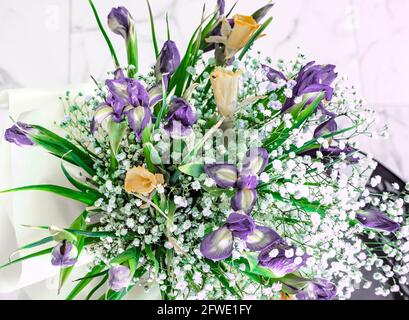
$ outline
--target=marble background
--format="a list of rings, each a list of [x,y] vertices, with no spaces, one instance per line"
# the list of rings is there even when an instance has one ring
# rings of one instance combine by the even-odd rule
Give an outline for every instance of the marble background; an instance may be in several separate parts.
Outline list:
[[[310,58],[322,63],[333,63],[337,65],[339,73],[348,77],[350,83],[354,84],[368,105],[379,113],[380,127],[384,121],[389,127],[389,139],[369,143],[363,140],[362,149],[369,152],[403,178],[409,181],[409,163],[406,159],[409,136],[409,101],[407,76],[409,69],[408,51],[409,47],[409,0],[275,0],[276,5],[273,10],[274,20],[268,30],[268,37],[257,42],[257,47],[273,57],[289,59],[295,56],[298,46]],[[89,81],[90,74],[97,78],[103,78],[106,72],[113,67],[106,45],[97,27],[87,1],[83,0],[0,0],[0,90],[23,87],[38,87],[45,88]],[[155,16],[157,32],[162,41],[165,36],[165,16],[168,11],[173,37],[182,52],[193,29],[199,21],[202,6],[205,1],[209,10],[214,8],[216,0],[151,0]],[[153,62],[147,8],[144,0],[94,0],[100,14],[104,18],[112,6],[126,5],[137,21],[140,41],[140,59],[145,66]],[[235,11],[249,13],[265,4],[266,0],[241,0]],[[121,39],[113,35],[112,39],[120,57],[126,57]],[[0,108],[0,124],[7,113]],[[232,5],[233,0],[227,2]]]

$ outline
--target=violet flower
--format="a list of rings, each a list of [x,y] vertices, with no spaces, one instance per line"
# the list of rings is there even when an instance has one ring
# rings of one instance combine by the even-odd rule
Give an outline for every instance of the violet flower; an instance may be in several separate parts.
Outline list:
[[[243,162],[243,167],[242,172],[243,172],[247,174],[258,175],[262,172],[263,172],[266,167],[268,163],[269,156],[267,150],[263,148],[253,148],[248,151],[245,156],[242,162]]]
[[[329,102],[332,98],[334,89],[331,85],[337,76],[334,65],[316,65],[314,61],[313,61],[306,64],[300,71],[295,79],[296,83],[292,90],[292,97],[286,100],[281,111],[285,112],[295,105],[295,99],[304,95],[323,92],[325,93],[325,99]],[[266,65],[262,65],[263,68],[269,81],[277,84],[278,83],[283,81],[287,82],[289,79],[281,72]],[[317,110],[321,110],[322,113],[331,117],[335,117],[335,114],[327,110],[322,102],[318,106]],[[314,100],[310,97],[310,101]]]
[[[195,111],[193,107],[184,100],[180,98],[174,98],[171,103],[169,109],[168,113],[167,118],[168,123],[164,127],[172,136],[177,137],[184,137],[190,134],[192,126],[196,123],[197,119]]]
[[[26,124],[21,122],[18,122],[6,130],[4,136],[5,140],[11,143],[13,143],[20,147],[29,146],[33,146],[34,144],[29,135],[29,133],[33,131],[34,129],[30,127],[30,126]]]
[[[125,117],[127,118],[129,125],[139,139],[144,129],[151,120],[152,115],[150,109],[153,103],[149,96],[148,92],[142,84],[137,80],[125,77],[121,69],[120,69],[115,72],[115,79],[107,80],[106,83],[109,92],[105,103],[97,108],[91,121],[91,131],[95,132],[97,128],[104,120],[108,118],[117,123],[119,123],[123,121]]]
[[[367,210],[356,214],[356,218],[360,223],[366,227],[380,230],[388,232],[394,232],[400,229],[400,224],[392,220],[383,213],[375,210]]]
[[[52,259],[51,261],[52,265],[61,267],[62,268],[66,268],[72,266],[77,262],[78,252],[77,248],[70,242],[66,240],[64,240],[58,244],[52,251]]]
[[[237,182],[238,174],[238,170],[235,165],[227,164],[207,164],[204,169],[206,174],[215,181],[217,185],[221,188],[227,189],[228,188],[235,187]]]
[[[119,266],[113,266],[109,271],[109,278],[108,280],[109,286],[113,291],[118,292],[128,287],[130,284],[132,278],[131,274],[131,270],[127,267],[122,265],[117,265]]]
[[[280,81],[287,81],[287,79],[285,75],[282,72],[272,68],[266,65],[263,64],[261,65],[268,80],[273,83],[277,83]]]
[[[332,82],[336,79],[337,75],[334,71],[336,67],[333,65],[316,65],[315,61],[311,61],[302,68],[295,79],[296,83],[293,89],[293,93],[292,98],[287,99],[282,109],[283,113],[295,105],[295,99],[306,94],[325,92],[325,100],[330,101],[332,98],[334,89],[331,86]],[[335,114],[327,110],[322,103],[318,107],[323,113],[332,117],[336,115]]]
[[[108,16],[108,25],[111,31],[119,35],[120,35],[126,40],[128,39],[130,32],[131,26],[133,23],[133,19],[131,15],[128,10],[124,7],[121,6],[116,8],[112,8],[111,11]]]
[[[301,257],[296,255],[296,248],[287,244],[282,241],[277,241],[260,252],[259,257],[259,264],[264,267],[271,269],[278,277],[282,277],[290,273],[294,272],[298,270],[305,265],[308,255],[304,253]]]
[[[336,296],[337,290],[336,286],[332,283],[324,279],[317,279],[312,281],[308,282],[307,287],[303,290],[297,293],[296,296],[298,300],[333,300]]]
[[[318,138],[327,134],[332,133],[337,131],[338,127],[336,122],[334,118],[330,118],[330,119],[324,122],[317,127],[314,132],[314,138]]]
[[[201,243],[200,248],[202,255],[208,259],[215,261],[224,260],[232,256],[234,236],[245,241],[247,246],[250,250],[259,251],[276,242],[281,240],[278,234],[273,230],[267,227],[256,226],[253,218],[242,213],[232,213],[228,218],[223,226],[207,235]]]
[[[155,68],[155,75],[159,81],[163,76],[166,88],[170,77],[176,70],[180,64],[180,54],[174,41],[168,40],[164,44],[161,50],[156,63]]]
[[[224,15],[225,9],[225,0],[217,0],[217,5],[218,11],[220,16]]]
[[[219,187],[224,188],[235,188],[238,190],[231,200],[231,206],[234,211],[242,211],[248,214],[251,212],[257,200],[257,194],[256,189],[259,183],[257,177],[266,167],[268,160],[268,152],[262,148],[255,148],[248,151],[243,161],[243,167],[240,174],[236,166],[229,164],[215,164],[205,165],[205,173],[214,180]]]

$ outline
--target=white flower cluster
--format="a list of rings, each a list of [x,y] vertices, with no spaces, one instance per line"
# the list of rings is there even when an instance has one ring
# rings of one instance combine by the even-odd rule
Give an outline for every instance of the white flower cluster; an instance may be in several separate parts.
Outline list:
[[[293,248],[285,251],[285,258],[295,258],[295,263],[302,263],[304,254],[308,256],[305,266],[299,270],[299,275],[309,279],[325,278],[336,284],[338,298],[349,299],[354,290],[374,286],[376,294],[385,295],[400,291],[399,285],[406,284],[409,261],[409,228],[406,224],[405,201],[409,203],[409,196],[400,197],[397,193],[398,185],[391,186],[396,192],[377,193],[374,188],[383,182],[380,177],[370,177],[377,164],[371,157],[358,152],[355,137],[362,135],[372,136],[378,134],[372,130],[373,113],[362,106],[352,89],[337,84],[332,101],[325,104],[326,109],[344,119],[340,134],[329,138],[314,138],[314,129],[328,118],[321,111],[311,114],[301,126],[295,127],[295,115],[291,113],[280,113],[284,103],[277,92],[300,103],[300,97],[292,97],[295,81],[291,75],[295,75],[306,62],[302,54],[289,64],[279,61],[278,68],[291,79],[272,83],[267,81],[261,67],[261,58],[247,58],[242,62],[235,62],[233,67],[245,70],[239,96],[241,101],[253,95],[265,97],[266,103],[243,106],[236,116],[235,129],[246,129],[250,137],[235,145],[237,158],[242,159],[246,151],[271,137],[270,164],[259,177],[258,202],[252,213],[257,224],[273,228]],[[165,298],[194,299],[235,299],[237,294],[246,299],[281,299],[283,284],[279,279],[257,283],[244,273],[249,264],[244,257],[258,258],[248,250],[243,240],[235,239],[232,262],[210,263],[203,258],[199,249],[200,243],[206,235],[223,225],[232,211],[230,202],[234,189],[219,189],[205,173],[196,178],[180,175],[172,185],[159,185],[156,190],[158,198],[164,195],[172,198],[176,209],[168,220],[157,213],[151,205],[124,191],[125,173],[133,167],[145,165],[143,147],[131,133],[122,142],[122,152],[117,157],[119,166],[113,174],[109,167],[110,150],[108,137],[100,134],[92,135],[89,131],[89,112],[97,107],[104,98],[103,87],[95,96],[80,103],[67,102],[67,116],[61,125],[66,129],[70,138],[86,145],[99,159],[95,167],[97,174],[92,181],[102,196],[90,210],[91,214],[89,223],[92,231],[107,234],[87,248],[93,256],[95,264],[102,262],[108,265],[112,259],[132,247],[142,248],[139,264],[147,270],[146,277],[137,280],[149,287],[158,284]],[[196,108],[198,120],[193,129],[203,133],[216,109],[213,97],[199,79],[208,79],[208,74],[196,75],[196,70],[190,67],[189,71],[200,85],[194,90],[191,103]],[[371,206],[378,208],[403,227],[394,234],[365,228],[356,221],[356,214]],[[166,141],[163,126],[152,133],[154,146],[161,156],[171,154],[171,158],[180,158]],[[165,259],[157,261],[143,249],[151,244],[165,251]],[[228,153],[222,143],[204,161],[213,163]],[[331,147],[341,150],[337,157],[332,157],[322,151]],[[273,250],[268,254],[272,259],[278,255],[278,250]],[[175,166],[168,165],[169,172],[175,172]],[[203,149],[211,149],[213,144],[205,144]],[[311,156],[310,150],[317,150],[315,156]],[[373,279],[367,277],[371,270]],[[271,58],[265,61],[271,65]]]

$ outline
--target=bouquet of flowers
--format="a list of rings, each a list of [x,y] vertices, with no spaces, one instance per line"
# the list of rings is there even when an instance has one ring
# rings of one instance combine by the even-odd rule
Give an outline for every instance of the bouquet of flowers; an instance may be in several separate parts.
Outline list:
[[[370,177],[377,164],[371,157],[359,152],[356,138],[362,135],[373,136],[378,134],[373,128],[374,112],[365,108],[354,91],[338,79],[334,66],[307,62],[301,53],[293,61],[273,63],[272,59],[251,50],[255,41],[263,41],[264,32],[273,19],[266,17],[273,6],[270,2],[251,15],[233,14],[225,9],[225,1],[219,0],[215,10],[208,15],[205,10],[182,57],[168,27],[167,40],[159,51],[151,8],[148,1],[155,63],[147,75],[138,73],[137,27],[126,7],[113,8],[108,16],[109,30],[125,39],[127,64],[121,65],[94,5],[90,4],[115,64],[114,71],[102,82],[95,80],[95,93],[91,96],[72,96],[69,92],[61,100],[67,113],[59,125],[66,131],[65,136],[60,136],[41,126],[17,122],[5,132],[5,140],[20,146],[41,147],[61,160],[61,169],[73,188],[50,185],[24,186],[0,193],[34,190],[51,192],[84,204],[84,210],[70,226],[28,226],[47,233],[46,237],[18,249],[19,253],[30,251],[2,266],[43,255],[50,255],[50,263],[60,269],[59,287],[67,284],[80,256],[86,254],[92,258],[87,274],[76,281],[67,299],[73,299],[85,290],[87,299],[120,299],[137,286],[159,288],[163,299],[348,299],[355,289],[373,287],[377,294],[384,295],[400,291],[400,285],[407,283],[409,255],[409,229],[404,204],[409,201],[408,191],[376,193],[372,188],[381,183],[381,177]],[[372,280],[366,277],[364,270],[374,271]]]

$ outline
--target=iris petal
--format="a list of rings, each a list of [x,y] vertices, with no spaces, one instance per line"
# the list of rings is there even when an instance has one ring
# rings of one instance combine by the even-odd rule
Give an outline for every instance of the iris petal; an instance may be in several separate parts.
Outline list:
[[[244,189],[237,191],[237,192],[233,198],[232,197],[231,203],[233,210],[238,211],[242,211],[248,214],[251,212],[256,202],[257,198],[257,194],[256,190],[252,189]]]
[[[254,148],[250,150],[249,150],[246,155],[243,161],[243,170],[241,171],[246,172],[255,175],[257,175],[264,171],[264,170],[267,165],[269,156],[267,151],[263,148]]]
[[[226,259],[231,256],[233,249],[233,234],[227,227],[223,227],[209,234],[202,242],[200,248],[202,255],[208,259],[215,261],[218,261]]]
[[[282,241],[282,239],[273,229],[266,227],[261,226],[257,226],[253,233],[254,234],[249,235],[246,240],[247,248],[253,251],[259,251],[263,250],[267,247],[277,242]]]
[[[145,107],[136,107],[127,113],[129,125],[139,139],[144,129],[147,125],[149,122],[151,118],[151,112],[149,108]]]
[[[96,127],[101,124],[105,119],[113,114],[113,108],[107,105],[100,105],[95,112],[93,119],[91,121],[91,132],[96,132],[94,131],[98,128]]]
[[[234,187],[236,183],[238,174],[237,168],[233,165],[225,164],[212,164],[205,166],[205,170],[206,174],[214,180],[219,187],[223,188],[227,188]]]

